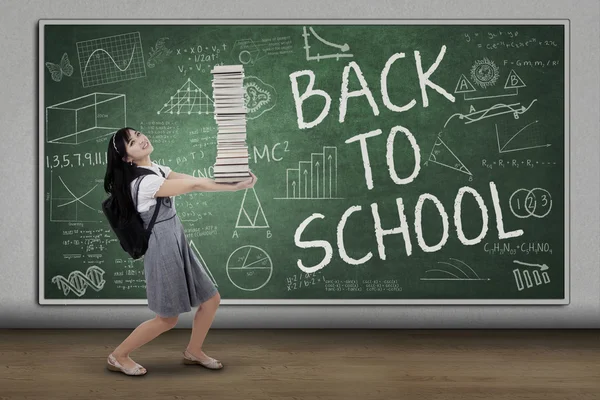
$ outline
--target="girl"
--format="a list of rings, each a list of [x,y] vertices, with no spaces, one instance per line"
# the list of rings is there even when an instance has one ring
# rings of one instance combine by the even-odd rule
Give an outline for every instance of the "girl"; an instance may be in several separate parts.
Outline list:
[[[190,341],[183,353],[184,363],[201,365],[210,369],[222,369],[222,363],[206,355],[201,349],[220,302],[220,296],[215,286],[206,274],[187,242],[182,225],[176,213],[171,197],[196,191],[214,192],[219,191],[235,191],[254,187],[257,177],[252,173],[249,179],[233,184],[219,184],[208,178],[198,178],[172,171],[169,167],[157,165],[149,159],[154,147],[147,137],[135,129],[126,127],[119,130],[111,137],[107,152],[107,167],[104,184],[106,192],[112,194],[117,200],[122,213],[138,212],[147,228],[158,200],[162,202],[143,258],[148,306],[157,316],[141,324],[107,357],[108,369],[130,375],[144,375],[148,371],[129,357],[130,353],[175,326],[181,313],[190,311],[192,307],[199,306],[194,317]],[[157,175],[152,174],[135,177],[137,167],[147,168],[154,171]]]

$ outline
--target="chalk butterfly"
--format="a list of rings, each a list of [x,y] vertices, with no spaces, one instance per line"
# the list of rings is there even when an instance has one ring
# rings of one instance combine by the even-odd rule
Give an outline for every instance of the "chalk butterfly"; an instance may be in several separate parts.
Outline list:
[[[45,64],[51,74],[52,80],[57,82],[61,81],[63,74],[67,76],[71,76],[73,72],[73,68],[69,61],[67,53],[64,53],[61,59],[60,64],[55,64],[50,62],[46,62]]]

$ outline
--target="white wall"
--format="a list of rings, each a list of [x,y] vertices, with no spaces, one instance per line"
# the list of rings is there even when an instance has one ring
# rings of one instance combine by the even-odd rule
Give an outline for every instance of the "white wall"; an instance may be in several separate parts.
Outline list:
[[[571,26],[571,303],[567,306],[298,306],[221,306],[213,327],[218,328],[365,327],[410,328],[600,328],[599,153],[599,76],[600,8],[598,0],[566,1],[479,0],[461,1],[433,1],[371,0],[372,4],[356,0],[340,2],[316,0],[207,1],[129,1],[3,0],[0,6],[0,53],[2,66],[0,76],[0,112],[2,116],[0,160],[4,174],[0,175],[1,252],[0,257],[0,328],[61,328],[132,327],[154,315],[144,306],[41,306],[37,305],[38,271],[37,237],[38,89],[38,19],[141,18],[252,18],[256,19],[275,18],[497,18],[569,18]],[[181,316],[178,327],[190,328],[192,314],[188,313]]]

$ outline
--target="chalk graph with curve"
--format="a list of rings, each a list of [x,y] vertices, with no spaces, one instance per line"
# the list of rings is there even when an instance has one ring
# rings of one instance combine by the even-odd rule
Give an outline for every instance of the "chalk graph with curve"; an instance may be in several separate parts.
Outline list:
[[[81,187],[76,186],[73,179],[65,181],[62,176],[54,176],[54,172],[50,170],[50,195],[48,200],[50,201],[50,221],[55,222],[98,222],[102,221],[101,211],[98,205],[102,200],[101,195],[102,191],[100,183],[95,182],[91,182]]]
[[[141,38],[139,32],[130,33],[77,42],[78,57],[83,87],[89,87],[145,77],[146,73]]]

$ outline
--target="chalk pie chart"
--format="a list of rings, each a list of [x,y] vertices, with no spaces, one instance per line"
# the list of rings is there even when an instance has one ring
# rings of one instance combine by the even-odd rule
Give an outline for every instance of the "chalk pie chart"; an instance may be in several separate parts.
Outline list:
[[[272,261],[268,254],[261,248],[251,245],[245,245],[232,252],[227,261],[226,269],[227,275],[232,284],[239,289],[246,291],[253,291],[258,290],[265,286],[269,281],[272,275],[273,269]]]

